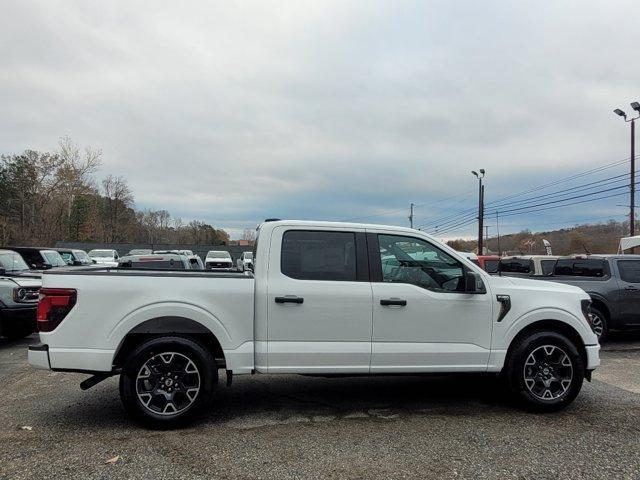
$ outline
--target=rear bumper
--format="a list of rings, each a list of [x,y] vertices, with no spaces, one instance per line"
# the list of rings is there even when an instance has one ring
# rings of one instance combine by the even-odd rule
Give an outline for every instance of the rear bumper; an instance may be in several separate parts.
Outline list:
[[[37,369],[42,369],[49,370],[50,368],[48,346],[44,344],[37,344],[35,345],[30,345],[28,348],[28,363],[33,367]]]
[[[83,349],[53,348],[45,344],[29,345],[28,356],[28,360],[30,365],[35,368],[42,369],[50,369],[56,371],[93,372],[112,372],[112,361],[115,352],[113,350]]]
[[[587,361],[586,370],[592,370],[600,365],[600,356],[599,358],[600,345],[586,345],[585,348],[587,356]]]

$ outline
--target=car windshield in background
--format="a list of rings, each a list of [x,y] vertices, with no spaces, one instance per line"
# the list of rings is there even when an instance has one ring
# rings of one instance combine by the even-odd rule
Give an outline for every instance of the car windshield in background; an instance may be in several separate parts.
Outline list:
[[[207,258],[231,258],[229,252],[225,251],[211,251],[207,253]]]
[[[92,250],[87,254],[92,258],[113,258],[114,256],[113,251],[111,250]]]
[[[573,276],[598,278],[606,276],[608,272],[605,261],[600,259],[558,259],[554,271],[554,275],[563,276]]]
[[[55,251],[43,251],[41,252],[47,263],[49,263],[52,267],[56,267],[67,266],[67,262],[63,259],[59,253]]]
[[[26,271],[29,270],[29,267],[19,254],[15,253],[0,253],[0,267],[5,269],[8,272]]]
[[[70,252],[61,252],[60,255],[67,264],[69,264],[73,262],[74,261],[74,257],[72,253]]]
[[[73,253],[77,259],[82,261],[89,260],[89,258],[86,252],[80,250],[78,251],[74,251]]]
[[[253,257],[253,253],[251,252],[245,252],[244,256],[245,258],[246,259],[251,260]]]
[[[532,261],[528,259],[504,259],[499,262],[499,267],[500,271],[504,272],[517,273],[530,273],[532,269]]]

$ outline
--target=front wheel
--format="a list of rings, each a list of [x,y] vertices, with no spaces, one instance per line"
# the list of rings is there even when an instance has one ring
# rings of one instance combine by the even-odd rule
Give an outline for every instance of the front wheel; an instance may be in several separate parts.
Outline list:
[[[574,343],[563,335],[555,332],[540,331],[531,333],[519,340],[514,346],[505,366],[510,389],[527,408],[537,411],[546,412],[554,411],[564,408],[573,401],[581,389],[584,377],[584,362]]]
[[[590,317],[592,330],[598,338],[599,343],[601,343],[606,339],[608,332],[608,326],[607,319],[603,312],[598,309],[594,307],[591,307]]]
[[[160,337],[146,341],[135,349],[126,362],[120,378],[120,394],[125,409],[139,420],[153,427],[168,427],[182,424],[191,419],[210,403],[218,379],[216,363],[211,354],[198,343],[190,339],[181,337]]]

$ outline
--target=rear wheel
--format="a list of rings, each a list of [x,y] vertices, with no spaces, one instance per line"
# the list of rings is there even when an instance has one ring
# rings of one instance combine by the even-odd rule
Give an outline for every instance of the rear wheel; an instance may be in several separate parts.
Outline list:
[[[126,410],[139,420],[153,427],[174,426],[187,422],[209,405],[218,379],[215,361],[211,354],[203,347],[191,339],[180,337],[161,337],[147,341],[135,349],[126,362],[120,378],[120,390],[121,398]]]
[[[541,331],[529,334],[518,341],[509,356],[508,362],[505,366],[510,389],[527,408],[538,411],[546,412],[558,410],[565,407],[573,401],[581,389],[584,377],[584,362],[574,343],[563,335],[555,332]]]

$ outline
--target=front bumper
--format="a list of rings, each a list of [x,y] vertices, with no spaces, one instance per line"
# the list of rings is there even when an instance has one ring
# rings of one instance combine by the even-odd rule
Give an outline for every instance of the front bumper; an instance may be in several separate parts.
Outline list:
[[[586,345],[585,348],[587,356],[587,361],[586,370],[592,370],[600,365],[600,356],[599,358],[600,345]]]
[[[34,345],[30,345],[28,348],[28,363],[33,367],[37,369],[43,369],[48,370],[51,368],[49,358],[48,345],[42,344],[38,344]]]
[[[35,332],[37,323],[37,305],[29,305],[20,307],[2,308],[0,311],[0,331],[3,326],[7,326],[17,324],[25,324],[31,327]]]

